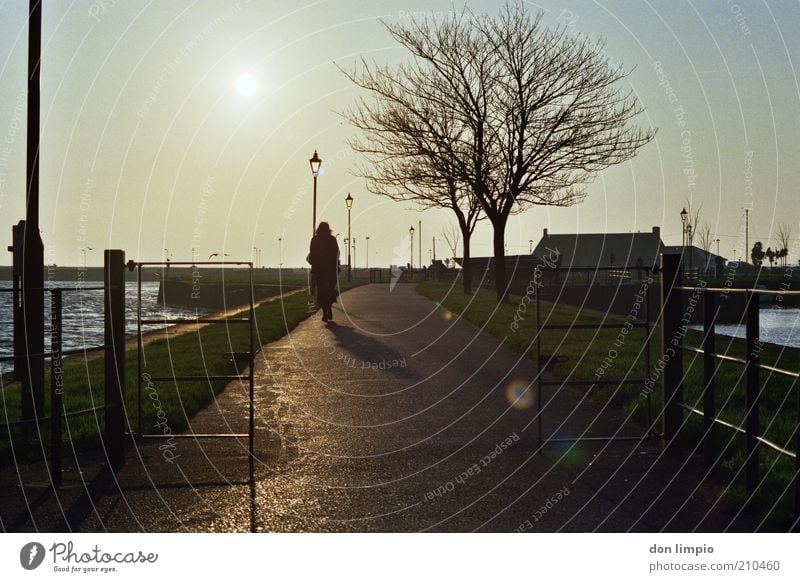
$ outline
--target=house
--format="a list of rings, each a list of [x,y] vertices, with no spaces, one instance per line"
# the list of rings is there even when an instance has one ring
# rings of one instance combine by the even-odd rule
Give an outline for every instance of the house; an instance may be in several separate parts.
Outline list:
[[[560,234],[550,234],[545,227],[541,239],[532,254],[546,265],[547,259],[556,255],[561,257],[560,268],[581,268],[648,267],[657,264],[660,251],[663,245],[660,236],[660,227],[653,227],[651,232],[622,233]]]
[[[682,246],[668,246],[663,243],[660,236],[660,227],[654,226],[651,231],[644,232],[622,233],[552,234],[545,228],[541,239],[530,255],[505,256],[508,273],[525,272],[536,266],[563,269],[578,269],[652,267],[658,264],[660,255],[665,252],[680,253],[684,250]],[[685,267],[705,271],[712,270],[717,267],[717,255],[693,246],[685,248],[684,262]],[[475,272],[486,271],[490,274],[494,260],[490,257],[477,257],[470,260]],[[726,259],[720,257],[723,265]],[[456,260],[461,265],[461,259]]]

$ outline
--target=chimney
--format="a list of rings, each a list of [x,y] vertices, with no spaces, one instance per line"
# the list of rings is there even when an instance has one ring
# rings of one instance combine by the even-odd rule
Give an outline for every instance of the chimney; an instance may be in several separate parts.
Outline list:
[[[660,234],[660,227],[657,226],[653,226],[652,229],[653,234],[657,236],[660,242],[661,239]]]
[[[548,235],[548,230],[549,229],[545,228],[543,230],[543,237],[547,237]]]

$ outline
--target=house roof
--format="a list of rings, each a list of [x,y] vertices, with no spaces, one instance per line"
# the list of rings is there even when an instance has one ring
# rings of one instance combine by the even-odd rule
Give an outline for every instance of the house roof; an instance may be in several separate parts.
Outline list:
[[[534,250],[533,255],[543,261],[552,260],[555,255],[561,255],[561,267],[594,267],[651,266],[657,263],[660,249],[662,245],[659,228],[655,226],[651,232],[623,233],[557,234],[551,234],[545,229],[541,240]]]
[[[638,266],[651,267],[658,264],[660,253],[680,253],[685,250],[684,261],[686,266],[690,265],[694,268],[712,268],[716,263],[717,255],[696,247],[667,246],[660,240],[660,227],[654,227],[650,232],[619,233],[551,234],[545,228],[541,239],[531,255],[505,256],[507,268],[526,268],[538,265],[553,266],[557,265],[561,268],[589,268],[634,267]],[[489,268],[493,262],[492,257],[474,257],[470,264],[476,269]],[[457,262],[461,264],[463,259],[457,258]]]

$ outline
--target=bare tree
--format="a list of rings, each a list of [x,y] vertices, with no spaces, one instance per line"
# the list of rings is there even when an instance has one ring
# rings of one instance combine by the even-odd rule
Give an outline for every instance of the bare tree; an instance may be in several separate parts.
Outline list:
[[[386,25],[393,37],[411,52],[415,60],[393,71],[403,78],[409,74],[425,82],[414,90],[439,115],[445,116],[457,125],[449,149],[457,179],[467,185],[493,226],[494,271],[498,302],[507,300],[508,278],[505,263],[505,230],[509,216],[533,205],[570,206],[585,198],[585,186],[604,168],[631,159],[656,133],[652,130],[642,130],[629,124],[643,110],[632,91],[618,87],[629,72],[602,56],[603,45],[570,33],[565,26],[550,29],[542,25],[542,13],[531,16],[523,4],[507,5],[497,17],[473,14],[467,10],[443,19],[412,19],[410,23]]]
[[[781,256],[783,259],[783,266],[786,267],[788,254],[789,244],[792,232],[792,228],[789,224],[783,223],[778,224],[778,231],[777,238],[781,245]]]
[[[442,228],[441,233],[451,252],[451,257],[455,260],[458,252],[460,233],[460,229],[456,224],[449,223],[448,225]]]
[[[462,130],[449,113],[436,105],[436,95],[441,94],[441,89],[416,71],[403,68],[395,70],[368,64],[362,60],[360,69],[344,73],[355,83],[372,94],[374,101],[359,100],[358,106],[344,113],[345,117],[363,133],[362,137],[349,140],[351,147],[365,157],[367,162],[358,166],[357,173],[367,179],[367,187],[371,192],[394,200],[416,202],[424,208],[446,208],[454,211],[463,243],[462,279],[465,293],[472,293],[472,283],[470,259],[470,241],[477,222],[483,218],[481,205],[460,177],[461,165],[457,160],[457,148]]]

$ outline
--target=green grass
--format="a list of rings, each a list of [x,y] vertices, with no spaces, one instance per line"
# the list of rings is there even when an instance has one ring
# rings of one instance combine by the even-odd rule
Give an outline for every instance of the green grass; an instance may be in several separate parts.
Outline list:
[[[153,376],[196,375],[210,376],[235,374],[232,364],[221,356],[226,352],[247,351],[249,347],[249,326],[242,324],[214,324],[170,339],[158,339],[146,345],[144,351],[146,363],[142,371]],[[144,432],[161,432],[165,422],[173,434],[185,430],[194,414],[210,403],[228,384],[223,380],[206,380],[197,382],[154,382],[158,404],[151,391],[143,390],[142,412]],[[65,360],[63,404],[68,413],[104,404],[104,366],[103,357],[86,360],[79,358]],[[285,335],[310,315],[308,308],[309,295],[305,290],[287,297],[263,304],[255,310],[256,330],[255,341],[256,347],[275,340]],[[17,463],[39,458],[49,450],[49,421],[38,434],[26,436],[20,428],[2,429],[4,435],[0,443],[0,463],[7,464],[15,458]],[[63,424],[63,441],[65,446],[81,450],[99,448],[103,425],[103,412],[70,419]],[[126,407],[131,428],[137,432],[137,351],[135,347],[126,351]],[[20,384],[13,384],[0,392],[2,400],[2,420],[6,422],[20,419]],[[46,409],[49,413],[49,371],[47,371]],[[162,428],[156,428],[159,405],[162,411]],[[342,282],[341,291],[359,284]]]
[[[655,430],[660,426],[659,413],[662,400],[660,375],[655,371],[661,348],[660,327],[651,328],[651,362],[646,361],[645,340],[649,334],[643,329],[632,329],[626,334],[621,333],[626,318],[542,301],[540,315],[542,324],[611,323],[612,328],[601,330],[552,330],[542,334],[541,353],[567,357],[567,361],[554,367],[554,377],[559,380],[632,379],[649,377],[655,380],[649,403]],[[473,295],[465,295],[460,287],[425,281],[417,286],[418,292],[505,342],[514,351],[534,358],[536,329],[535,301],[522,303],[522,298],[512,296],[508,304],[497,306],[494,291],[479,290]],[[784,491],[794,475],[794,460],[761,446],[760,462],[761,485],[747,505],[747,510],[759,521],[764,518],[767,527],[784,528],[792,511],[792,490]],[[759,409],[762,436],[791,451],[795,449],[794,433],[797,426],[800,385],[792,379],[761,370],[762,390]],[[743,426],[745,407],[744,365],[718,361],[716,379],[717,416],[733,424]],[[591,388],[591,398],[603,403],[608,402],[634,415],[644,428],[647,424],[647,392],[643,382],[629,385],[597,386]],[[717,427],[717,441],[728,478],[740,470],[744,460],[744,439],[729,429]],[[685,389],[684,402],[702,410],[703,369],[702,355],[684,352]],[[766,344],[761,354],[761,363],[792,371],[800,369],[800,350]],[[726,509],[738,509],[746,496],[742,486],[743,470],[722,498]],[[745,342],[717,335],[717,353],[743,358],[745,354]],[[692,449],[702,434],[702,417],[690,415],[685,425]],[[685,345],[700,346],[702,333],[690,331],[685,338]]]

